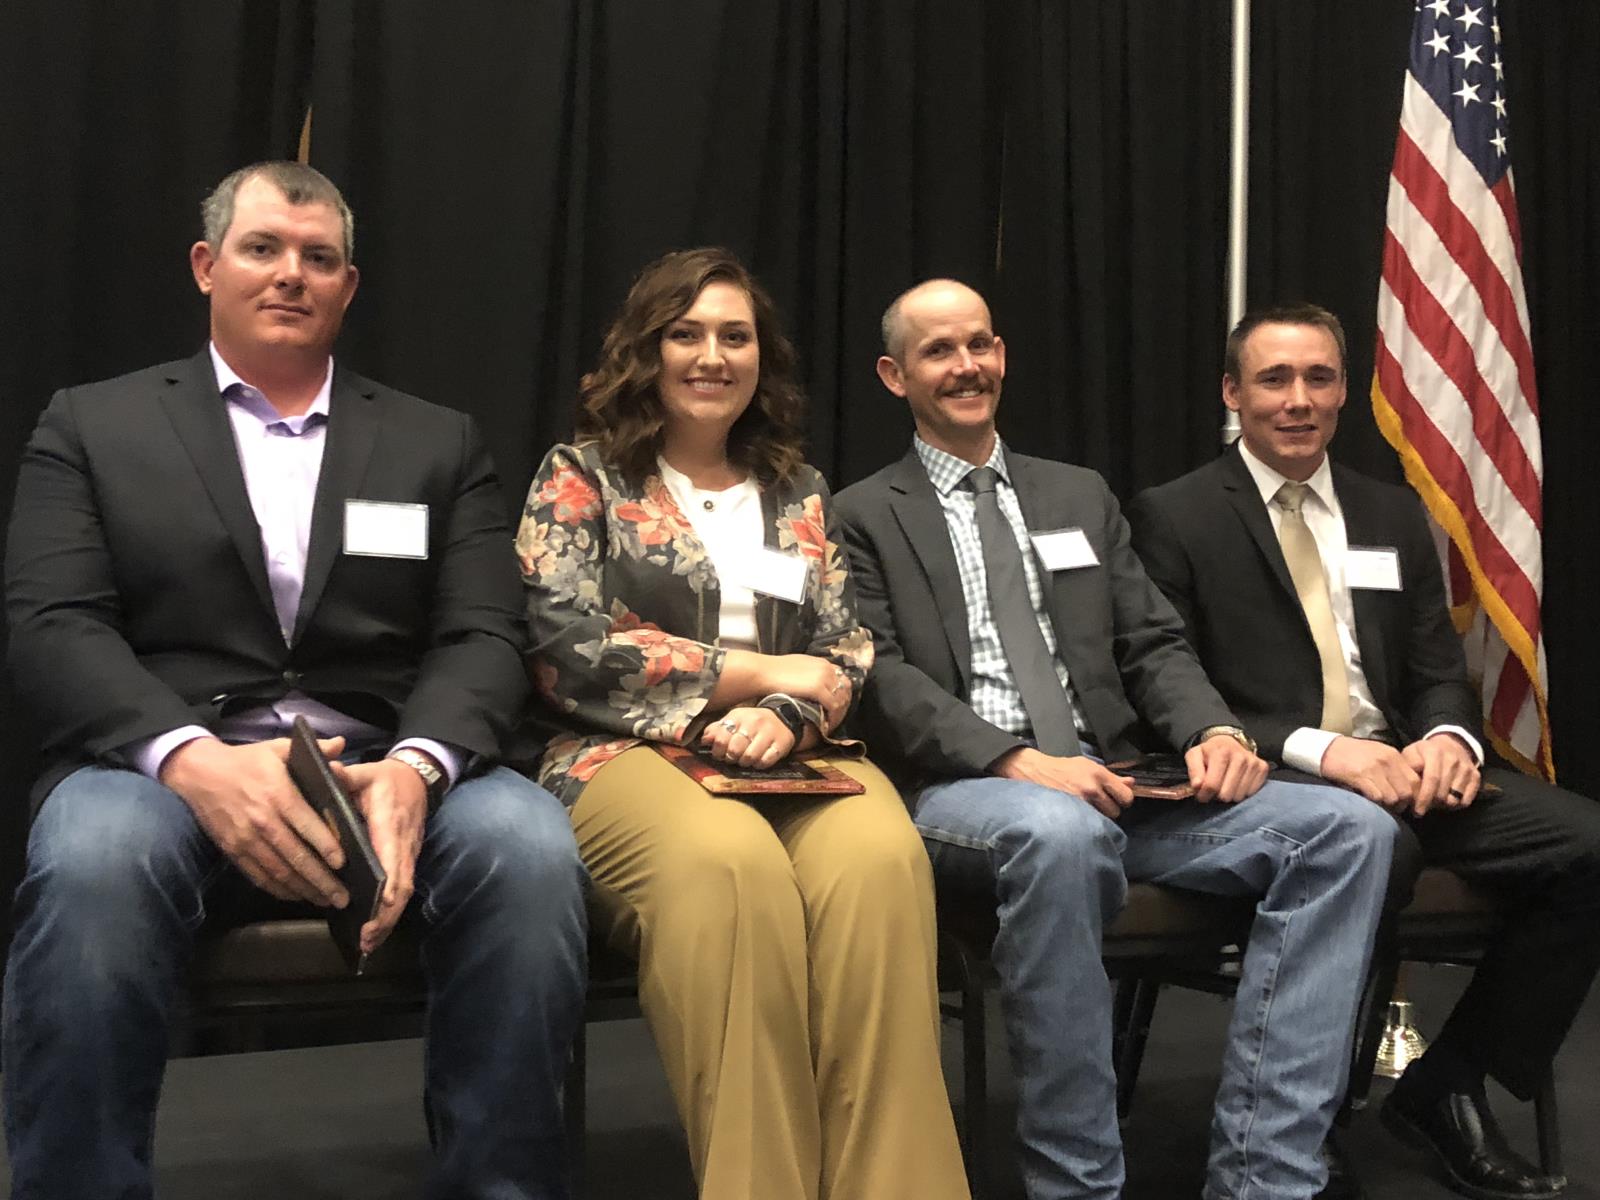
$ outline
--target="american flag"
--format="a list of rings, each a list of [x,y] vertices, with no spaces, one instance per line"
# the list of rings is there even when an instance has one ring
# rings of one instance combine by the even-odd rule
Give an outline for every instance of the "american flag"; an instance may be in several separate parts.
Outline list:
[[[1525,771],[1553,779],[1540,608],[1542,591],[1542,459],[1535,380],[1520,262],[1520,236],[1512,177],[1499,27],[1493,0],[1426,0],[1417,4],[1389,193],[1377,313],[1378,335],[1372,398],[1378,425],[1401,457],[1407,477],[1448,539],[1446,553],[1453,614],[1467,641],[1469,662],[1481,670],[1486,732],[1498,752]]]

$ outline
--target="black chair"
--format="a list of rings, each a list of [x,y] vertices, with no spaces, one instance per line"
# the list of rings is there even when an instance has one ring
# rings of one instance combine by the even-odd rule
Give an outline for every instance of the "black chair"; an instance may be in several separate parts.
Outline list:
[[[1109,976],[1118,983],[1113,1012],[1113,1048],[1119,1117],[1128,1115],[1160,989],[1169,983],[1218,995],[1231,995],[1237,986],[1237,961],[1247,940],[1254,902],[1220,898],[1146,884],[1133,884],[1124,910],[1103,937],[1103,958]],[[1348,1091],[1338,1119],[1343,1123],[1369,1096],[1386,1010],[1400,962],[1465,964],[1475,962],[1504,923],[1500,904],[1449,871],[1430,867],[1419,875],[1411,901],[1379,934],[1360,1012]],[[993,895],[940,895],[940,990],[953,996],[941,1002],[942,1015],[961,1024],[965,1110],[961,1134],[973,1198],[983,1200],[990,1190],[986,990],[998,982],[989,955],[998,928]],[[1562,1173],[1554,1076],[1547,1077],[1534,1101],[1541,1168],[1549,1174]]]
[[[1113,1013],[1113,1045],[1119,1116],[1126,1116],[1136,1082],[1159,989],[1167,982],[1214,992],[1231,993],[1235,982],[1222,969],[1247,938],[1254,906],[1252,901],[1208,896],[1149,884],[1130,885],[1124,909],[1103,936],[1102,955],[1109,976],[1118,983]],[[938,911],[940,935],[939,975],[941,992],[952,997],[941,1001],[942,1015],[961,1024],[964,1103],[961,1138],[973,1200],[984,1200],[991,1188],[985,991],[998,981],[989,955],[998,929],[993,895],[940,895]]]
[[[404,923],[370,960],[362,977],[353,976],[319,917],[257,919],[200,939],[191,968],[187,1010],[188,1049],[197,1053],[226,1053],[265,1049],[304,1040],[293,1035],[309,1023],[338,1020],[352,1021],[367,1037],[407,1035],[421,1026],[414,1020],[396,1024],[391,1018],[420,1015],[427,999],[414,931]],[[348,1036],[332,1040],[365,1040]]]
[[[1350,1109],[1362,1107],[1368,1098],[1382,1036],[1388,999],[1392,995],[1401,962],[1471,966],[1480,960],[1485,949],[1505,924],[1503,907],[1491,894],[1472,886],[1449,870],[1428,867],[1419,874],[1410,902],[1378,937],[1352,1070],[1350,1088],[1341,1119],[1347,1119]],[[1549,1175],[1563,1174],[1559,1121],[1553,1073],[1548,1073],[1534,1098],[1536,1133],[1541,1168]]]

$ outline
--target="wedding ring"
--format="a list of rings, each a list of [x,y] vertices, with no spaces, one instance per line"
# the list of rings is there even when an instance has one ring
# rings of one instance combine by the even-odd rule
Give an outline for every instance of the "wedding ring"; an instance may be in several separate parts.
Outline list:
[[[730,734],[730,737],[745,736],[748,740],[751,736],[741,728],[735,727]]]
[[[1460,789],[1453,788],[1449,789],[1449,795],[1450,795],[1458,799],[1464,798],[1464,793]]]
[[[739,732],[737,723],[731,719],[726,718],[718,722],[720,726],[731,733]]]

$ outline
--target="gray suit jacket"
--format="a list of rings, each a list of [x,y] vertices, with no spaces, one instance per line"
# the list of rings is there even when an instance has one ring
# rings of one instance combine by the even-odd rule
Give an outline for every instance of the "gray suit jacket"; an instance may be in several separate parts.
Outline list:
[[[842,491],[837,498],[862,620],[873,634],[877,658],[861,703],[860,729],[876,759],[895,771],[902,785],[937,778],[977,776],[1022,740],[980,718],[969,705],[971,657],[967,612],[953,549],[938,497],[913,450],[897,463]],[[1127,524],[1103,479],[1091,470],[1008,452],[1007,460],[1029,530],[1082,529],[1100,562],[1096,566],[1042,573],[1057,646],[1098,747],[1112,759],[1136,753],[1141,741],[1179,749],[1205,725],[1238,723],[1199,667],[1176,611],[1150,582],[1130,548]]]

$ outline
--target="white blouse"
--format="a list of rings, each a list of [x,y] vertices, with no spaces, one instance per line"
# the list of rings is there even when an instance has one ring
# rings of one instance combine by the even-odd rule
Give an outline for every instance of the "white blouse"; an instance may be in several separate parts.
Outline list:
[[[748,565],[765,542],[759,488],[752,478],[721,491],[696,488],[689,479],[658,456],[657,463],[662,479],[706,548],[719,579],[721,598],[718,641],[722,646],[758,650],[753,590],[743,581],[748,575]]]

